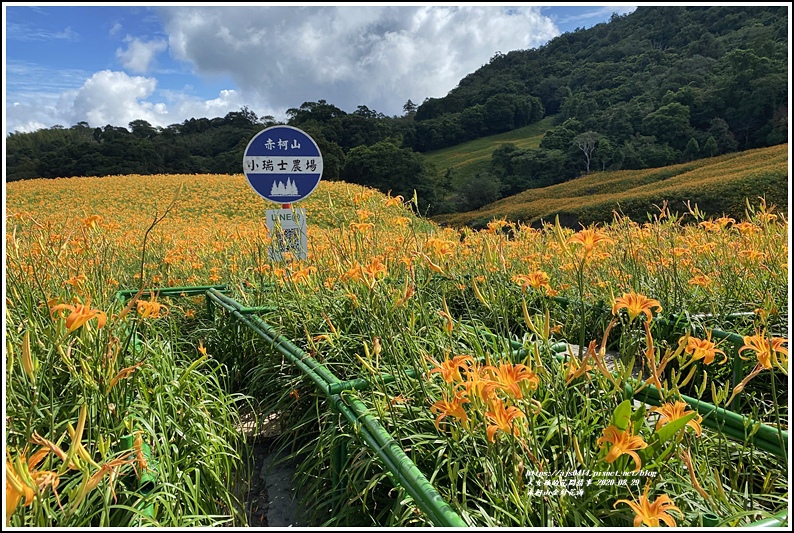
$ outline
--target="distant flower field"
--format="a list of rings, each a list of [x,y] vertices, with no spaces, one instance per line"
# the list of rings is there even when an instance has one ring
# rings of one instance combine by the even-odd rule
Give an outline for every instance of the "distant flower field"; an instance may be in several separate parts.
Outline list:
[[[301,462],[296,477],[316,525],[432,525],[350,426],[345,425],[313,383],[222,310],[209,314],[204,295],[166,296],[135,292],[142,289],[220,285],[342,380],[366,379],[370,386],[348,391],[371,411],[454,510],[470,526],[612,526],[703,525],[704,515],[722,525],[743,525],[785,510],[789,496],[786,452],[788,424],[788,219],[759,198],[749,198],[743,220],[692,210],[678,217],[662,206],[643,222],[617,217],[609,224],[570,229],[549,223],[539,229],[496,219],[483,230],[442,228],[417,216],[414,201],[339,182],[324,182],[299,206],[307,212],[309,256],[305,261],[272,262],[265,210],[275,208],[252,191],[242,175],[159,175],[19,181],[6,185],[6,524],[14,526],[205,526],[246,524],[239,485],[250,473],[245,439],[239,431],[241,412],[277,413],[283,433],[279,444]],[[747,427],[686,403],[690,399],[747,416]],[[642,391],[657,391],[657,405],[630,401]],[[343,438],[347,455],[334,455]],[[119,290],[132,290],[130,300],[117,296]]]

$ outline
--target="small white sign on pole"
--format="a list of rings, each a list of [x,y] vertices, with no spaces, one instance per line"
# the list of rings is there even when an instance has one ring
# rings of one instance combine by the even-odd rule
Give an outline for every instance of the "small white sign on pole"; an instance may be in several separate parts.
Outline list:
[[[285,254],[289,253],[291,258],[298,260],[305,260],[308,255],[306,220],[305,208],[284,208],[280,209],[267,209],[266,214],[266,224],[271,237],[271,241],[268,253],[271,261],[282,261],[286,259]]]

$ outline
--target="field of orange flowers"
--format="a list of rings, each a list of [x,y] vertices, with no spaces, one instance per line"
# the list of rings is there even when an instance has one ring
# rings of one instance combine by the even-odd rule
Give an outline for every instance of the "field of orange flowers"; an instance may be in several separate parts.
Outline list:
[[[245,525],[244,498],[236,488],[247,475],[247,443],[238,430],[241,412],[277,413],[282,431],[281,446],[301,462],[296,479],[316,525],[430,525],[352,428],[344,426],[309,380],[223,312],[208,314],[203,295],[118,297],[119,290],[225,285],[234,299],[262,310],[259,316],[344,380],[367,379],[372,386],[348,392],[367,405],[463,521],[472,526],[603,526],[748,524],[780,513],[788,502],[788,220],[761,199],[749,198],[744,220],[700,212],[695,205],[681,217],[659,208],[644,222],[617,217],[609,224],[573,229],[549,224],[539,229],[495,219],[482,231],[440,227],[416,215],[413,201],[353,185],[324,181],[299,207],[307,209],[309,255],[306,260],[271,261],[265,210],[275,208],[253,192],[242,175],[164,175],[20,181],[6,185],[6,524],[14,526]],[[342,479],[328,467],[340,436],[350,441]],[[642,392],[655,391],[657,403],[631,402]],[[745,416],[731,425],[718,415],[723,409]]]

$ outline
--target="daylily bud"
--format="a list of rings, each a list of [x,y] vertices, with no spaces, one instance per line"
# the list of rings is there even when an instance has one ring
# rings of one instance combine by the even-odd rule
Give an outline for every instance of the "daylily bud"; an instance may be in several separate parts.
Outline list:
[[[14,354],[13,345],[10,340],[11,339],[7,339],[6,347],[7,349],[7,356],[10,368],[14,368]]]
[[[30,335],[29,331],[26,331],[23,338],[22,357],[22,363],[24,371],[32,382],[35,382],[35,378],[34,363],[32,357],[30,345]]]
[[[382,346],[379,337],[375,337],[373,341],[373,352],[377,358],[382,350]]]

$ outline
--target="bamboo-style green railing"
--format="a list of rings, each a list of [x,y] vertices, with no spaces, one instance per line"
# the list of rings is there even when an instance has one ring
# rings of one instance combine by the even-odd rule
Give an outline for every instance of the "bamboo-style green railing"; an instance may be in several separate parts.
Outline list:
[[[342,382],[323,365],[311,357],[285,337],[277,332],[259,317],[243,313],[245,307],[214,289],[209,289],[206,294],[209,300],[227,310],[230,314],[264,339],[276,350],[286,357],[314,382],[322,393],[326,395],[329,401],[353,426],[394,477],[394,481],[404,488],[434,525],[446,527],[463,527],[467,525],[445,500],[404,452],[400,446],[360,400],[347,392],[351,388],[343,388]]]
[[[213,304],[218,305],[269,343],[273,348],[286,357],[317,386],[320,392],[326,395],[330,404],[348,421],[394,477],[394,482],[404,488],[434,525],[445,527],[466,527],[466,523],[441,496],[388,432],[359,399],[347,392],[355,390],[369,390],[375,383],[384,384],[393,382],[397,378],[391,374],[383,374],[373,380],[364,378],[342,381],[325,366],[310,356],[259,317],[255,313],[274,310],[273,306],[247,307],[222,293],[228,292],[228,286],[217,286],[165,288],[146,291],[150,294],[175,296],[205,294],[207,298],[207,308],[211,313]],[[754,421],[750,418],[682,394],[681,399],[703,416],[702,425],[722,431],[728,437],[754,446],[783,458],[787,457],[788,431]],[[652,405],[661,405],[662,394],[654,385],[647,385],[637,392],[642,382],[634,378],[626,379],[624,391],[627,396]],[[509,346],[513,358],[523,358],[527,355],[522,342],[501,337],[459,322],[463,326],[501,346]],[[779,527],[788,523],[788,511],[781,511],[769,517],[746,525],[748,527]],[[339,456],[347,452],[342,445],[333,455],[333,469],[337,477],[345,458]],[[744,340],[736,334],[712,329],[712,335],[736,343]],[[569,344],[562,342],[550,346],[558,359],[563,360]],[[118,297],[129,298],[138,291],[119,291]],[[416,369],[410,368],[401,373],[410,377],[417,377]],[[704,526],[711,525],[713,518],[704,517]],[[672,324],[670,320],[658,317],[655,319]]]

